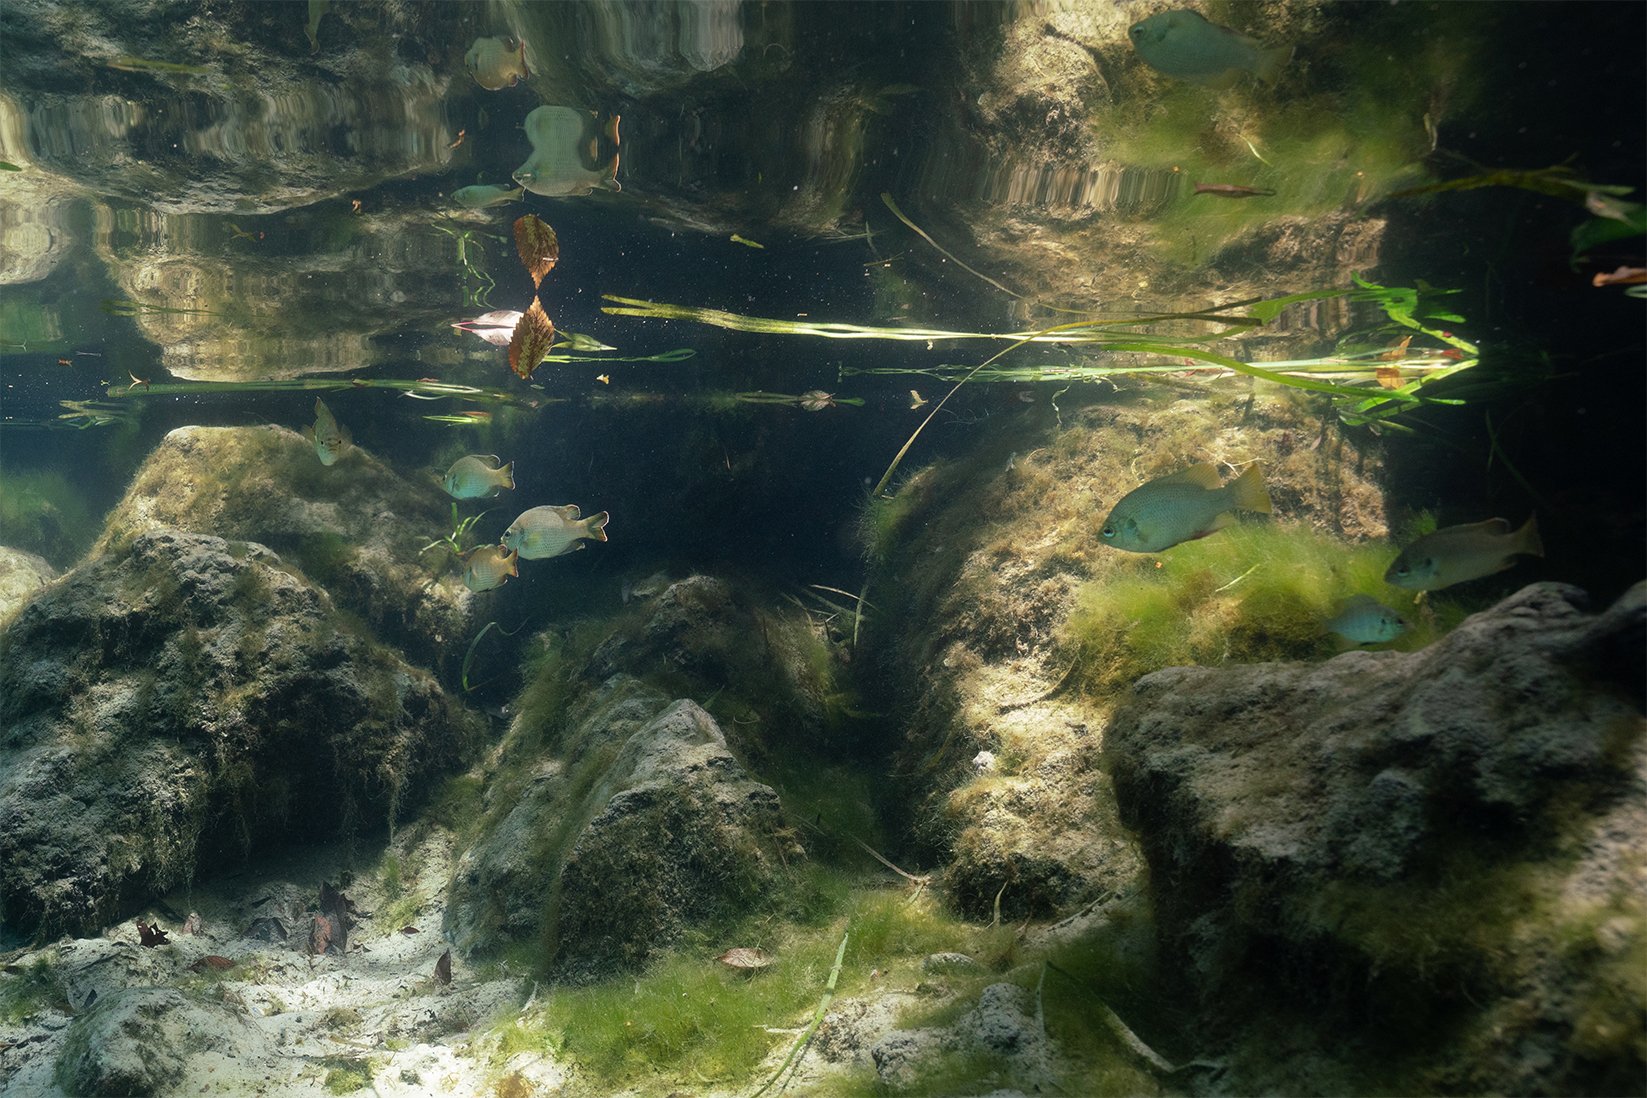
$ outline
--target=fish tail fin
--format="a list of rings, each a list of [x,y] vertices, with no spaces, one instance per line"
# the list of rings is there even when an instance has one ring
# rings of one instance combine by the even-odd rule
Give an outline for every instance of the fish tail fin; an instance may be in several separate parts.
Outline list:
[[[500,486],[511,490],[515,488],[515,484],[513,474],[513,463],[512,461],[502,466],[498,471],[498,482]]]
[[[1295,50],[1290,45],[1260,50],[1255,74],[1262,82],[1268,85],[1275,84],[1281,72],[1290,61]]]
[[[1239,510],[1267,513],[1273,512],[1272,502],[1263,478],[1260,465],[1256,462],[1227,486],[1232,507]]]
[[[588,537],[594,540],[605,542],[608,538],[604,529],[610,519],[609,512],[603,511],[589,517],[584,521]]]
[[[602,186],[615,192],[621,192],[621,186],[617,180],[620,157],[615,151],[601,181]]]
[[[606,138],[615,146],[621,144],[619,134],[619,126],[621,115],[613,113],[608,119],[604,128]]]
[[[1545,554],[1543,543],[1537,525],[1536,513],[1535,512],[1517,532],[1517,552],[1524,554],[1543,558]]]

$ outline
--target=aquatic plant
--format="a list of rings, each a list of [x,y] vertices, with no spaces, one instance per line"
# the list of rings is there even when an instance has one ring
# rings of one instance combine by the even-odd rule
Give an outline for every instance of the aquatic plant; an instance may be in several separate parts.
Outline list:
[[[474,527],[489,511],[483,511],[471,516],[459,517],[457,505],[455,501],[451,505],[452,527],[448,534],[424,545],[419,551],[419,555],[437,547],[443,547],[454,557],[461,557],[472,547],[466,544]]]

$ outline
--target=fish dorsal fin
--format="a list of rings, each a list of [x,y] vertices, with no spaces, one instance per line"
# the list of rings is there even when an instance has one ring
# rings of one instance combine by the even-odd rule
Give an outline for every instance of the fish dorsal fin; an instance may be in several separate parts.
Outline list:
[[[1511,526],[1508,520],[1501,518],[1491,518],[1476,523],[1464,524],[1450,528],[1452,532],[1459,534],[1470,533],[1478,533],[1499,536],[1508,535],[1511,531]]]
[[[576,505],[570,504],[566,505],[549,508],[563,519],[569,522],[578,520],[581,516],[581,512]]]
[[[1215,465],[1211,463],[1201,463],[1159,479],[1154,483],[1161,484],[1186,484],[1208,489],[1221,488],[1222,482]]]

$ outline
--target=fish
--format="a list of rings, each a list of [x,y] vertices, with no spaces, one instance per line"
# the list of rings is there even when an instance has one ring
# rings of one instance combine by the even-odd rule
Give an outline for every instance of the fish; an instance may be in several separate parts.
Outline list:
[[[585,147],[598,150],[599,114],[554,104],[536,107],[527,115],[524,126],[533,150],[532,156],[512,173],[512,178],[526,190],[545,197],[565,197],[587,195],[597,188],[622,191],[618,182],[619,154],[616,150],[619,115],[610,115],[603,130],[614,149],[605,166],[584,163]]]
[[[348,432],[340,426],[323,400],[317,397],[315,403],[316,420],[313,426],[302,428],[303,436],[313,445],[320,461],[325,466],[332,466],[350,446],[350,438]]]
[[[604,542],[608,540],[604,528],[609,520],[609,513],[604,511],[580,520],[580,510],[574,505],[533,507],[519,515],[506,530],[501,540],[503,545],[517,551],[523,559],[547,559],[584,548],[583,538]]]
[[[511,341],[514,330],[524,315],[520,310],[494,310],[469,320],[453,322],[451,326],[457,329],[471,333],[496,346],[508,346]]]
[[[471,590],[478,593],[501,587],[509,578],[518,576],[518,554],[497,545],[483,545],[471,551],[464,559],[463,582]]]
[[[1127,32],[1137,54],[1147,65],[1166,75],[1214,88],[1232,87],[1243,72],[1251,73],[1267,84],[1273,84],[1293,53],[1291,46],[1266,48],[1252,38],[1207,20],[1198,13],[1184,8],[1159,13],[1132,25]]]
[[[1436,590],[1506,570],[1514,565],[1516,556],[1545,556],[1534,514],[1519,529],[1512,531],[1507,520],[1500,518],[1443,528],[1419,538],[1400,552],[1385,573],[1384,581],[1398,587],[1419,591]]]
[[[492,498],[502,489],[514,489],[513,462],[497,465],[500,459],[495,455],[467,455],[456,460],[447,471],[442,480],[443,488],[456,499]]]
[[[1262,196],[1272,196],[1277,193],[1272,189],[1258,188],[1249,186],[1226,184],[1207,184],[1196,182],[1194,186],[1193,194],[1211,194],[1224,197],[1235,198]]]
[[[1376,644],[1393,640],[1405,633],[1410,626],[1397,613],[1368,595],[1358,594],[1347,600],[1336,615],[1325,624],[1328,630],[1358,645]]]
[[[511,188],[496,184],[481,184],[462,187],[453,193],[451,197],[458,205],[472,209],[481,209],[505,204],[522,199],[525,191],[521,188]]]
[[[482,88],[494,91],[513,86],[523,79],[531,76],[526,64],[524,41],[510,37],[483,37],[477,39],[465,55],[464,63],[471,75]]]
[[[1234,511],[1271,512],[1272,504],[1257,463],[1229,483],[1222,485],[1215,465],[1204,463],[1149,482],[1126,494],[1113,506],[1100,531],[1105,543],[1128,552],[1156,553],[1183,542],[1203,537],[1235,522]]]

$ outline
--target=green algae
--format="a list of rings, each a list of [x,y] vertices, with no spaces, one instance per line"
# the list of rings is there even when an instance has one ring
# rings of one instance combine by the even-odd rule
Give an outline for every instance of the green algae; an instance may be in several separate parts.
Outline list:
[[[1386,647],[1410,652],[1433,642],[1464,617],[1462,608],[1447,600],[1430,600],[1416,608],[1411,594],[1386,585],[1381,578],[1395,552],[1387,545],[1349,542],[1299,525],[1252,522],[1155,554],[1141,554],[1104,578],[1083,586],[1063,631],[1063,642],[1074,650],[1080,684],[1089,694],[1108,697],[1143,675],[1167,666],[1210,665],[1328,658],[1346,647],[1324,628],[1344,600],[1360,593],[1379,600],[1404,616],[1413,628]]]

